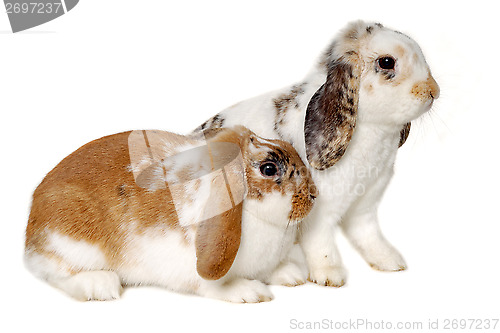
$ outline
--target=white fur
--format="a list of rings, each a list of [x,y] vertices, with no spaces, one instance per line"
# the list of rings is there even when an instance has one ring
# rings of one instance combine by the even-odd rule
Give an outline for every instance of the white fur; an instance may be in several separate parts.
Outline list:
[[[207,297],[213,297],[235,302],[254,302],[271,300],[273,296],[267,286],[259,281],[272,282],[278,282],[284,284],[293,285],[300,284],[295,281],[305,278],[298,271],[292,276],[288,276],[280,280],[276,279],[272,280],[273,274],[277,267],[282,263],[289,263],[288,267],[289,271],[294,264],[286,260],[289,254],[296,236],[297,226],[289,223],[285,212],[291,212],[291,195],[282,195],[278,193],[271,193],[265,197],[264,201],[252,199],[245,199],[243,208],[242,233],[240,246],[232,266],[226,276],[219,281],[204,281],[200,288],[200,292]]]
[[[305,258],[302,250],[299,244],[294,244],[287,253],[287,257],[281,261],[281,262],[272,273],[265,281],[269,284],[274,285],[295,286],[300,285],[305,283],[308,276],[308,273]]]
[[[335,231],[340,225],[349,239],[371,265],[379,270],[394,271],[404,269],[406,265],[402,257],[383,237],[378,226],[376,211],[384,191],[391,179],[401,131],[404,124],[416,118],[429,109],[431,103],[418,100],[410,92],[413,85],[428,78],[430,71],[418,45],[408,37],[385,28],[373,31],[373,36],[361,45],[359,57],[365,62],[361,78],[357,123],[346,153],[336,165],[324,171],[310,170],[320,194],[310,215],[306,220],[301,243],[307,259],[310,280],[323,285],[340,286],[344,284],[346,274],[334,240]],[[304,124],[307,105],[313,95],[326,80],[326,70],[317,65],[303,82],[304,93],[296,97],[297,107],[290,105],[281,124],[276,127],[273,121],[276,109],[273,101],[284,94],[289,94],[293,86],[288,87],[241,102],[219,113],[225,126],[243,125],[263,137],[287,140],[294,146],[303,160],[307,162],[304,135]],[[397,47],[402,47],[410,56],[412,73],[408,73],[408,79],[397,86],[387,84],[374,70],[374,62],[378,57],[394,53]]]
[[[71,271],[76,270],[100,270],[105,269],[108,265],[104,255],[99,248],[82,240],[78,241],[54,231],[48,231],[46,234],[46,242],[45,251],[49,256],[39,253],[28,248],[25,254],[25,263],[35,276],[45,279],[63,278],[69,276]]]
[[[189,182],[181,183],[174,181],[169,182],[169,187],[172,195],[172,199],[179,219],[179,224],[184,227],[198,223],[202,221],[203,209],[202,209],[210,198],[211,182],[213,181],[215,175],[211,174],[207,174]],[[186,200],[186,198],[190,198],[192,200]]]
[[[272,272],[287,255],[296,237],[296,225],[289,225],[287,217],[291,208],[291,196],[278,193],[272,193],[264,198],[265,202],[253,199],[247,199],[244,204],[244,218],[242,221],[242,234],[240,246],[234,262],[228,274],[232,274],[249,277],[255,279],[264,280],[270,276]],[[281,213],[277,214],[269,211],[270,207]]]
[[[117,274],[107,270],[109,266],[102,251],[96,246],[88,243],[82,240],[76,240],[56,232],[52,231],[47,233],[46,240],[47,244],[45,248],[46,254],[40,254],[35,251],[27,250],[25,256],[25,261],[28,268],[32,271],[34,275],[45,280],[54,286],[64,291],[71,296],[79,300],[110,300],[119,298],[122,290],[120,280]],[[81,271],[84,271],[73,275],[72,271]]]
[[[132,285],[155,285],[164,286],[174,291],[192,292],[199,283],[196,271],[196,255],[194,245],[194,235],[192,230],[187,231],[187,238],[182,231],[171,230],[151,229],[144,233],[135,233],[131,236],[127,246],[126,253],[127,263],[123,265],[116,270],[125,284]]]
[[[69,267],[63,264],[58,260],[36,252],[30,249],[26,249],[24,259],[26,267],[31,271],[33,275],[41,279],[46,280],[50,278],[67,277],[69,274]]]
[[[117,274],[112,271],[84,271],[64,278],[48,280],[52,285],[64,291],[76,299],[81,301],[94,300],[104,301],[108,300],[112,300],[120,298],[122,288],[120,280]]]
[[[255,303],[273,300],[273,295],[267,286],[263,282],[256,280],[251,280],[243,278],[235,278],[228,280],[224,278],[216,281],[208,281],[204,280],[204,284],[200,290],[200,294],[206,297],[218,299],[235,303]]]
[[[56,232],[50,232],[48,236],[48,245],[46,246],[46,250],[50,251],[62,259],[63,261],[72,263],[72,269],[95,270],[105,269],[108,265],[107,261],[101,250],[96,246],[88,243],[82,240],[75,240],[69,237]]]

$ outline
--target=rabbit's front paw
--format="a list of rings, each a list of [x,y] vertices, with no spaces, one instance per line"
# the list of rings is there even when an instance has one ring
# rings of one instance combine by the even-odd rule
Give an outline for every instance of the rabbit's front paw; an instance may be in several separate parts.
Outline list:
[[[327,267],[314,268],[310,268],[310,271],[308,280],[319,285],[325,286],[336,287],[342,287],[345,283],[347,274],[344,268],[340,266],[325,266]]]
[[[307,268],[303,267],[299,267],[297,264],[290,262],[286,262],[279,265],[267,281],[269,284],[276,285],[281,285],[291,287],[301,285],[305,283],[307,279]]]
[[[379,248],[375,250],[370,251],[364,256],[366,260],[372,268],[377,270],[382,271],[392,272],[406,270],[407,266],[405,261],[401,254],[391,246],[389,246],[384,249]]]
[[[52,282],[55,286],[66,292],[71,296],[81,301],[96,300],[101,301],[112,300],[120,298],[121,292],[123,290],[118,276],[115,272],[109,271],[88,271],[84,272],[81,272],[67,278],[57,280]]]
[[[257,280],[251,280],[240,278],[236,278],[221,285],[213,286],[206,294],[207,297],[215,298],[235,303],[256,303],[269,301],[273,299],[273,295],[267,286],[263,283]]]

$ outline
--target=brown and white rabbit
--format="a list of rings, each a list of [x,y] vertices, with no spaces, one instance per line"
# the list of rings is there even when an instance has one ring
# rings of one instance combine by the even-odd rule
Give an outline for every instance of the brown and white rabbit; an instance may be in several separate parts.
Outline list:
[[[308,171],[297,153],[290,144],[279,140],[264,140],[241,125],[232,129],[213,130],[210,136],[183,136],[161,131],[133,131],[108,136],[88,143],[64,159],[45,178],[35,191],[26,232],[25,263],[35,275],[79,300],[107,300],[119,298],[124,285],[155,285],[178,291],[234,302],[256,302],[272,300],[272,294],[264,282],[270,283],[281,266],[290,266],[287,256],[295,241],[299,223],[311,210],[315,196],[315,187]]]

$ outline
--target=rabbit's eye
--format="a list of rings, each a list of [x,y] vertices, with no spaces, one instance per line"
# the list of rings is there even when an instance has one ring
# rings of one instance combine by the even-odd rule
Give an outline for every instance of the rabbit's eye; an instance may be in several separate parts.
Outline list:
[[[273,162],[264,162],[260,167],[260,171],[263,176],[268,177],[273,177],[277,175],[279,171],[277,165]]]
[[[384,57],[379,58],[377,62],[378,62],[378,66],[382,69],[387,70],[394,70],[396,62],[397,61],[393,58],[388,56],[384,56]]]

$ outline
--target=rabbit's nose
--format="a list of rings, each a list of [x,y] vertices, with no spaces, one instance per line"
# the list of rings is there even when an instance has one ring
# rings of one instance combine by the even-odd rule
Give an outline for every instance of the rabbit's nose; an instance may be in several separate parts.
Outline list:
[[[427,101],[429,99],[433,100],[438,99],[440,94],[440,90],[439,86],[431,74],[429,73],[427,80],[416,83],[412,88],[411,92],[414,96],[423,101]]]
[[[310,199],[314,201],[317,198],[318,194],[318,190],[316,186],[314,185],[310,185],[309,188],[309,195]]]
[[[430,95],[434,100],[439,98],[440,94],[440,90],[439,86],[435,80],[432,75],[430,75],[427,81],[429,83],[427,83],[429,87],[429,93]]]

